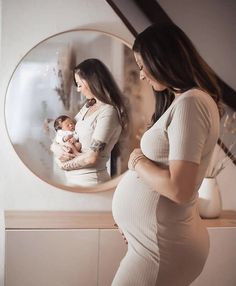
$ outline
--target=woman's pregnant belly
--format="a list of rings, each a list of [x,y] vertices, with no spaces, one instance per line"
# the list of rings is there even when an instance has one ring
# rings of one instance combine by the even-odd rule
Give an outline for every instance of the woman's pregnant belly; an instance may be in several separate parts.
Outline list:
[[[133,171],[128,171],[124,176],[118,185],[113,197],[112,208],[113,216],[120,229],[121,228],[128,241],[129,236],[133,233],[137,236],[141,235],[142,236],[150,235],[147,230],[151,229],[155,234],[156,232],[157,223],[156,218],[156,212],[159,196],[158,192],[151,189],[142,179],[138,177],[137,173]]]
[[[142,179],[138,177],[137,173],[133,171],[128,171],[123,177],[118,185],[113,197],[112,208],[113,216],[116,222],[128,241],[129,249],[135,251],[135,253],[142,257],[150,257],[150,259],[157,261],[158,257],[156,257],[158,252],[157,245],[157,226],[156,211],[158,203],[159,195],[156,191],[152,190]]]
[[[129,220],[132,219],[132,225],[136,221],[150,215],[152,211],[155,216],[159,194],[153,190],[145,183],[140,179],[135,171],[130,171],[129,169],[123,177],[117,187],[113,197],[112,208],[113,215],[116,222],[119,226],[130,224]]]
[[[180,206],[160,195],[157,191],[153,190],[138,177],[135,171],[128,171],[124,176],[118,185],[113,197],[112,208],[113,215],[116,222],[124,234],[128,242],[129,250],[140,257],[146,257],[156,265],[158,262],[165,266],[164,269],[178,269],[181,271],[189,266],[191,269],[195,269],[199,273],[204,265],[208,252],[209,245],[207,231],[201,224],[200,219],[197,214],[194,202],[184,206]],[[179,261],[179,257],[182,257],[183,261]],[[188,261],[186,266],[185,261]]]

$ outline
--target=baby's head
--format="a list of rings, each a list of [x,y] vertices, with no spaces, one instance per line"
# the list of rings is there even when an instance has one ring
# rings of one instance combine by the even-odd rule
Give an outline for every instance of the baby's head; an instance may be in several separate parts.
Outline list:
[[[70,131],[74,131],[75,129],[75,124],[74,120],[70,118],[71,117],[64,115],[62,115],[58,117],[54,122],[54,127],[56,131],[60,130],[61,128],[61,130]]]

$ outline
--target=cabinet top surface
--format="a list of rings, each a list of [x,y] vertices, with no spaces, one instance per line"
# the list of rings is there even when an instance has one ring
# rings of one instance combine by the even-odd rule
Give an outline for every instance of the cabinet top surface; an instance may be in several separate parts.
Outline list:
[[[68,211],[5,211],[5,226],[6,230],[17,229],[116,229],[115,222],[112,216],[112,212],[90,212]],[[223,211],[220,217],[216,219],[203,219],[203,223],[208,227],[236,227],[236,211]]]

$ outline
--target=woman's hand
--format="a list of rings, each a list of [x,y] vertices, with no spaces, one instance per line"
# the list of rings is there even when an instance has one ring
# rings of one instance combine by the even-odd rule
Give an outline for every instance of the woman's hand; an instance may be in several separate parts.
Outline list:
[[[70,152],[70,148],[65,146],[61,146],[61,145],[55,142],[53,142],[50,148],[51,150],[54,154],[57,159],[62,162],[65,162],[74,158],[75,156],[74,154],[68,153]]]
[[[125,236],[124,235],[124,234],[121,229],[120,229],[116,223],[115,222],[114,226],[117,227],[122,236],[122,237],[124,240],[127,245],[128,243],[128,242]]]
[[[140,148],[136,148],[130,155],[130,157],[128,163],[128,168],[131,170],[135,170],[135,167],[139,160],[146,158],[144,154],[142,152]]]
[[[60,157],[57,158],[62,162],[62,163],[70,160],[76,157],[76,155],[71,153],[63,152],[65,153],[62,153]]]

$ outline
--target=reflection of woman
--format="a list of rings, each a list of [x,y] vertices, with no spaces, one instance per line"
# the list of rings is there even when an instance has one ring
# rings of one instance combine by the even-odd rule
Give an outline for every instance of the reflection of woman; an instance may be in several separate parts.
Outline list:
[[[74,78],[78,92],[80,92],[86,97],[87,101],[75,118],[77,122],[74,130],[78,133],[80,142],[82,145],[82,153],[76,156],[67,152],[54,143],[51,148],[56,157],[60,167],[66,171],[66,176],[70,185],[90,186],[98,183],[107,181],[110,177],[107,171],[107,165],[112,149],[118,140],[122,130],[126,125],[126,120],[127,116],[123,102],[121,93],[111,74],[105,65],[97,59],[87,59],[78,65],[74,71]]]
[[[214,74],[197,52],[185,34],[175,25],[155,25],[148,28],[137,37],[133,47],[135,58],[140,70],[140,78],[145,79],[153,87],[156,98],[156,107],[152,120],[152,126],[144,134],[141,140],[141,149],[135,149],[129,158],[129,170],[120,182],[113,197],[113,214],[128,243],[128,251],[121,263],[112,285],[149,286],[155,285],[162,286],[188,286],[201,272],[209,252],[209,243],[208,234],[200,219],[197,206],[198,195],[197,191],[203,179],[219,134],[219,112],[217,106],[219,92]]]

